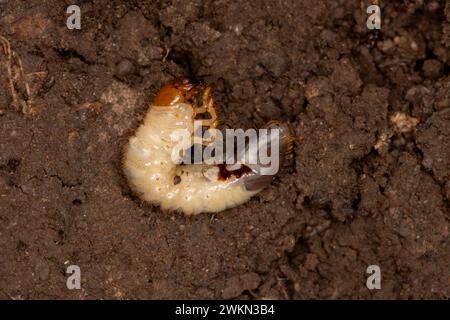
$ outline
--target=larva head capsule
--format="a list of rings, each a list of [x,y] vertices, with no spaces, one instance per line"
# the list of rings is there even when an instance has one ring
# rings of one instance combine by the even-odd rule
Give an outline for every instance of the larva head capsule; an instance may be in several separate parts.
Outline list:
[[[172,106],[179,103],[185,103],[195,94],[194,85],[190,83],[189,78],[182,77],[168,83],[161,88],[155,97],[153,101],[153,106]]]
[[[193,121],[196,116],[203,114],[209,114],[209,119],[202,119],[203,126],[211,128],[216,128],[218,123],[217,118],[217,114],[213,99],[211,86],[206,84],[199,84],[195,85],[186,77],[180,77],[170,82],[162,87],[154,98],[152,105],[156,107],[170,107],[183,104],[193,109]]]

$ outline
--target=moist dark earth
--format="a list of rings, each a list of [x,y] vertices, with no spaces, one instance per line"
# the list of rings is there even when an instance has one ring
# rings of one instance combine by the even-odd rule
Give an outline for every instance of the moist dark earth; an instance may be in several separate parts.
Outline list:
[[[24,1],[0,0],[0,257],[0,299],[231,299],[446,299],[450,298],[450,1],[377,1],[381,7],[381,30],[369,30],[366,25],[368,1],[305,0],[203,1],[66,1],[40,0]],[[294,131],[295,143],[292,156],[270,186],[243,205],[224,212],[187,217],[181,213],[163,212],[158,206],[143,203],[130,191],[121,169],[122,149],[141,121],[155,93],[164,83],[183,75],[213,84],[222,128],[256,128],[271,120],[287,121]],[[81,290],[66,289],[66,269],[70,264],[81,267]],[[66,8],[73,3],[81,8],[81,30],[68,30]],[[368,265],[379,265],[381,272],[381,289],[369,290],[366,285]]]

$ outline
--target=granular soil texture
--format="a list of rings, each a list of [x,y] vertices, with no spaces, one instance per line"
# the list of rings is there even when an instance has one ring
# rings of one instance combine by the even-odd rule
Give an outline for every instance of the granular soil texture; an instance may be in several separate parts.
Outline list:
[[[366,26],[368,1],[326,0],[182,1],[120,1],[0,0],[0,8],[0,232],[0,299],[76,298],[166,299],[221,298],[254,299],[268,298],[285,299],[371,299],[450,298],[450,179],[450,1],[377,1],[381,7],[381,30],[369,30]],[[294,153],[271,185],[245,204],[218,214],[187,217],[180,213],[162,212],[159,207],[142,203],[130,192],[121,170],[121,151],[143,117],[154,94],[164,83],[183,74],[213,84],[222,128],[252,128],[274,119],[290,122],[295,134]],[[81,267],[81,290],[67,290],[65,269],[71,264]],[[81,30],[68,30],[66,8],[73,3],[81,8]],[[379,265],[382,275],[380,291],[366,288],[368,265]]]

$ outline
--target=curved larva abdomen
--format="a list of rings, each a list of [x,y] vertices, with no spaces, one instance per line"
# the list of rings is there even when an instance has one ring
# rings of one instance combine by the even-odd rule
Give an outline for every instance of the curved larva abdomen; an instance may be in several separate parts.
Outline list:
[[[264,179],[261,186],[253,187],[246,186],[244,176],[229,175],[226,179],[221,179],[219,166],[202,164],[177,165],[172,158],[172,151],[182,138],[176,133],[184,130],[191,137],[194,133],[194,120],[196,113],[195,108],[200,108],[204,113],[206,107],[211,116],[215,116],[209,87],[206,86],[201,107],[196,106],[193,92],[198,93],[195,88],[184,79],[180,79],[168,84],[160,91],[146,115],[142,125],[138,128],[134,136],[130,138],[129,142],[125,149],[123,162],[124,172],[132,189],[137,193],[142,200],[159,205],[162,209],[183,211],[187,215],[205,212],[218,212],[241,204],[260,191],[270,180]],[[252,172],[252,185],[257,185],[258,177]],[[211,119],[211,123],[216,124],[215,119]]]

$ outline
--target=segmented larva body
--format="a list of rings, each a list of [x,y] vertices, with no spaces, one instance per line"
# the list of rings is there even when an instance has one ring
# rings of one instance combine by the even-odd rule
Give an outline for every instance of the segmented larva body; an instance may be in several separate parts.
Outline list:
[[[125,149],[123,162],[125,174],[131,187],[141,199],[150,203],[159,205],[162,209],[171,210],[182,210],[187,216],[204,212],[217,212],[240,205],[248,200],[272,180],[265,176],[258,176],[258,169],[247,167],[248,170],[229,171],[224,167],[217,165],[195,164],[177,164],[173,158],[173,150],[180,141],[178,133],[184,131],[190,136],[194,136],[194,119],[197,114],[208,112],[212,118],[207,121],[210,127],[215,127],[217,123],[210,86],[194,87],[186,78],[181,78],[170,83],[162,88],[155,98],[146,115],[143,122],[129,142]],[[201,90],[202,96],[202,102],[198,107],[197,95]]]

